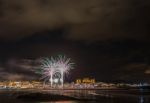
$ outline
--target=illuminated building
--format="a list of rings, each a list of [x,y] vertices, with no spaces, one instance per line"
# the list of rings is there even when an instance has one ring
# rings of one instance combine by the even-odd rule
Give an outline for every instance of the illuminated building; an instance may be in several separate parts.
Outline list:
[[[78,84],[84,83],[85,84],[95,84],[96,83],[95,79],[85,78],[81,79],[77,79],[76,82]]]

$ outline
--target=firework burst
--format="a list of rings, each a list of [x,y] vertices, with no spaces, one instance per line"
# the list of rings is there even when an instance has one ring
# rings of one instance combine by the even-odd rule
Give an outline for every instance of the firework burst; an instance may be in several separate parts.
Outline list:
[[[59,56],[55,58],[51,57],[52,58],[43,58],[41,61],[42,65],[41,63],[41,68],[37,71],[36,72],[36,73],[40,73],[42,75],[41,79],[44,79],[44,82],[49,81],[51,83],[51,87],[52,87],[54,82],[58,82],[59,81],[63,87],[64,79],[64,77],[68,75],[70,70],[73,69],[74,66],[73,65],[75,64],[70,62],[70,58],[66,58],[65,56]],[[59,79],[59,80],[56,79],[60,78]]]

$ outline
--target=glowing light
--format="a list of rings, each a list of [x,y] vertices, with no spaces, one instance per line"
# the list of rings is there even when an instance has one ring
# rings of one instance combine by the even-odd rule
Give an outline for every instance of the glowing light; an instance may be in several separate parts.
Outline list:
[[[73,65],[75,64],[70,62],[70,58],[66,58],[65,56],[59,56],[55,58],[51,57],[52,58],[43,58],[41,61],[42,64],[40,69],[37,70],[36,73],[40,73],[42,75],[41,79],[44,79],[44,82],[49,81],[51,83],[51,87],[53,87],[53,83],[61,83],[61,84],[63,88],[64,79],[65,75],[68,75],[70,70],[73,69]]]
[[[58,83],[59,80],[58,79],[54,79],[54,83]]]

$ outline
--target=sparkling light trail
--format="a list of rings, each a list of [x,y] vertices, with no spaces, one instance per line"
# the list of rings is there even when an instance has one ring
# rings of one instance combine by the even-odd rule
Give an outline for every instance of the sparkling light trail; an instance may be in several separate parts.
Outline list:
[[[47,80],[48,81],[51,83],[51,87],[53,87],[53,83],[61,83],[61,84],[63,88],[64,80],[65,75],[68,75],[70,70],[73,69],[74,65],[75,64],[70,62],[70,58],[66,58],[65,56],[59,56],[55,58],[51,57],[52,58],[43,58],[41,61],[42,64],[40,69],[37,71],[36,72],[36,73],[40,73],[42,75],[41,79],[44,79],[44,84]]]

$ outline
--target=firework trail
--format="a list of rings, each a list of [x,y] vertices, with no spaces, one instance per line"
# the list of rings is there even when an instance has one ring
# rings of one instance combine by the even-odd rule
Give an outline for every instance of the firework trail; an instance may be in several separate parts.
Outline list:
[[[36,73],[38,73],[42,75],[41,79],[44,79],[44,82],[49,81],[51,83],[51,87],[53,86],[53,82],[57,82],[55,77],[59,77],[60,81],[63,87],[64,79],[65,75],[68,75],[71,69],[73,69],[74,65],[75,64],[70,62],[71,59],[69,58],[64,57],[66,56],[61,56],[59,55],[58,57],[54,58],[53,57],[49,58],[43,58],[41,61],[42,65],[41,63],[41,68],[36,71]]]

